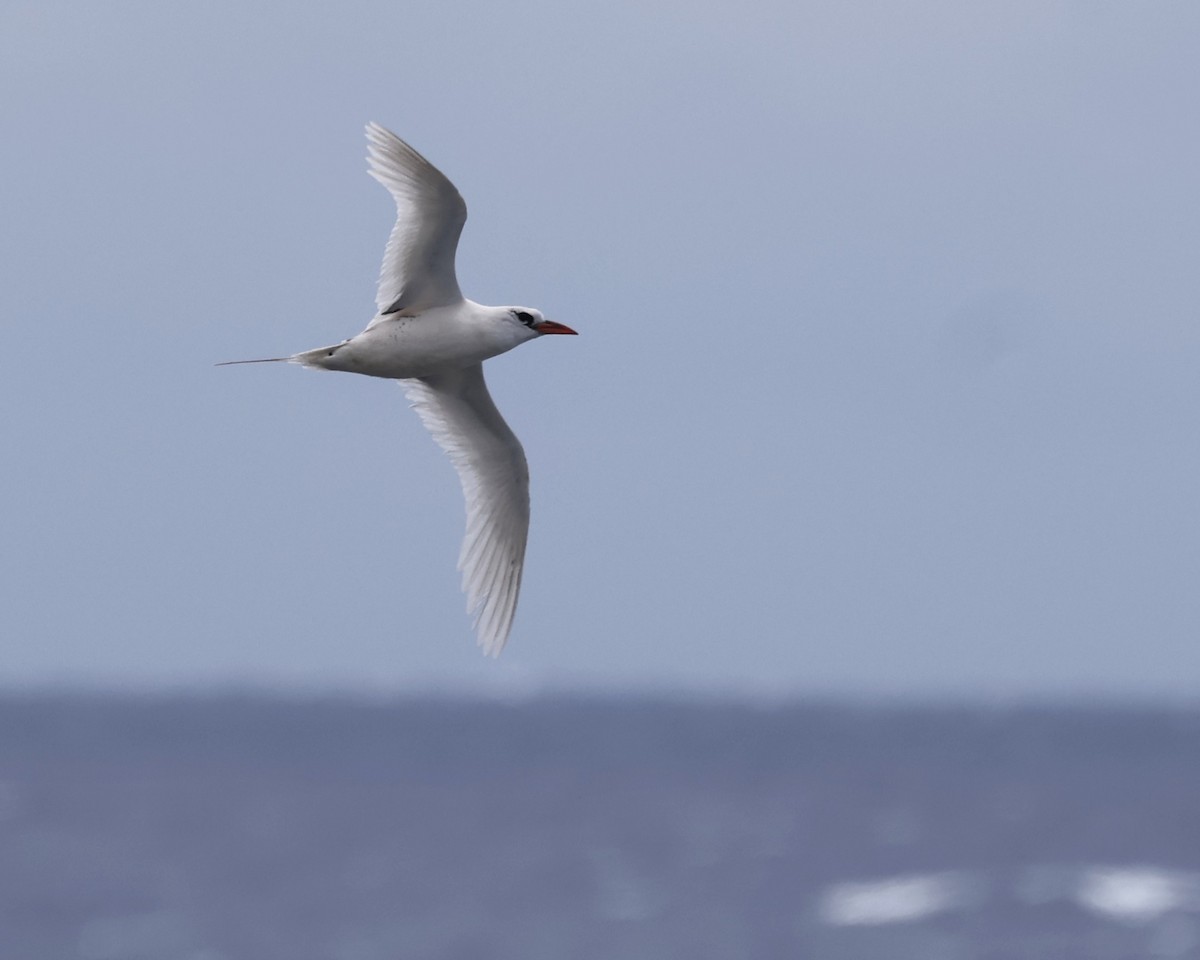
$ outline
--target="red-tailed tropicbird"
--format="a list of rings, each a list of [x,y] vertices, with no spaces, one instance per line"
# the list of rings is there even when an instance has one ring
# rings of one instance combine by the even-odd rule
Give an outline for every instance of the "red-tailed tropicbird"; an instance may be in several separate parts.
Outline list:
[[[522,446],[494,405],[484,381],[482,362],[545,334],[575,334],[568,326],[545,319],[539,310],[520,306],[488,307],[463,298],[456,278],[455,253],[467,213],[464,201],[450,180],[405,142],[373,122],[367,126],[369,172],[392,194],[399,214],[387,244],[377,290],[377,314],[361,333],[339,344],[283,357],[235,363],[282,362],[402,381],[414,409],[457,469],[466,501],[467,524],[458,565],[479,644],[487,654],[498,655],[510,633],[520,587],[529,520],[528,469]]]

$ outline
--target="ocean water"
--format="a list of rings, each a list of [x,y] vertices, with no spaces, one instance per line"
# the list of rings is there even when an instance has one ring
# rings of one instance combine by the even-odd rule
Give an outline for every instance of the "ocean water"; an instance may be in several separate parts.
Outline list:
[[[54,695],[0,697],[0,959],[5,960],[480,960],[813,958],[817,960],[956,960],[963,958],[1200,958],[1200,711],[1085,708],[875,708],[829,704],[763,705],[554,698],[515,703],[412,699],[383,704],[225,696],[157,699]]]

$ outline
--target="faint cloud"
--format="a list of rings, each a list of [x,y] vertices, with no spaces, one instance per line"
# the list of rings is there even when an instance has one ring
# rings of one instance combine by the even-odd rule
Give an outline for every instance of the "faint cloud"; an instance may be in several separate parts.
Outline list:
[[[969,371],[977,371],[994,367],[1006,357],[1031,345],[1036,318],[1041,312],[1031,299],[1013,291],[994,291],[967,302],[947,316],[938,324],[935,335],[935,353],[942,366]]]

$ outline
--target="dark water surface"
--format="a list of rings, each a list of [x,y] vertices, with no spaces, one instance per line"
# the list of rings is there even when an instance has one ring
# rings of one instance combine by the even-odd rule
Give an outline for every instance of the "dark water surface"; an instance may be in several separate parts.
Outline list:
[[[640,958],[844,958],[848,960],[955,960],[959,958],[1200,958],[1200,712],[1090,709],[876,709],[830,705],[766,706],[563,698],[518,703],[413,699],[380,705],[242,697],[169,699],[12,695],[0,699],[0,960],[330,960]]]

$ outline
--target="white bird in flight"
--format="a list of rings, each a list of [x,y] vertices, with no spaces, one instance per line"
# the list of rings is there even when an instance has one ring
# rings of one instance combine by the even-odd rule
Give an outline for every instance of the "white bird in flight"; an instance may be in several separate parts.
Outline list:
[[[401,380],[414,409],[456,467],[466,500],[467,524],[458,567],[479,644],[488,655],[497,656],[508,639],[518,599],[529,523],[528,467],[522,446],[493,403],[484,380],[481,362],[543,335],[576,333],[565,325],[545,319],[539,310],[520,306],[490,307],[463,298],[456,278],[455,253],[467,213],[465,203],[452,182],[404,141],[374,122],[367,125],[369,173],[395,198],[398,216],[386,247],[376,295],[377,313],[363,332],[341,343],[284,357],[227,363],[290,362],[309,367]]]

